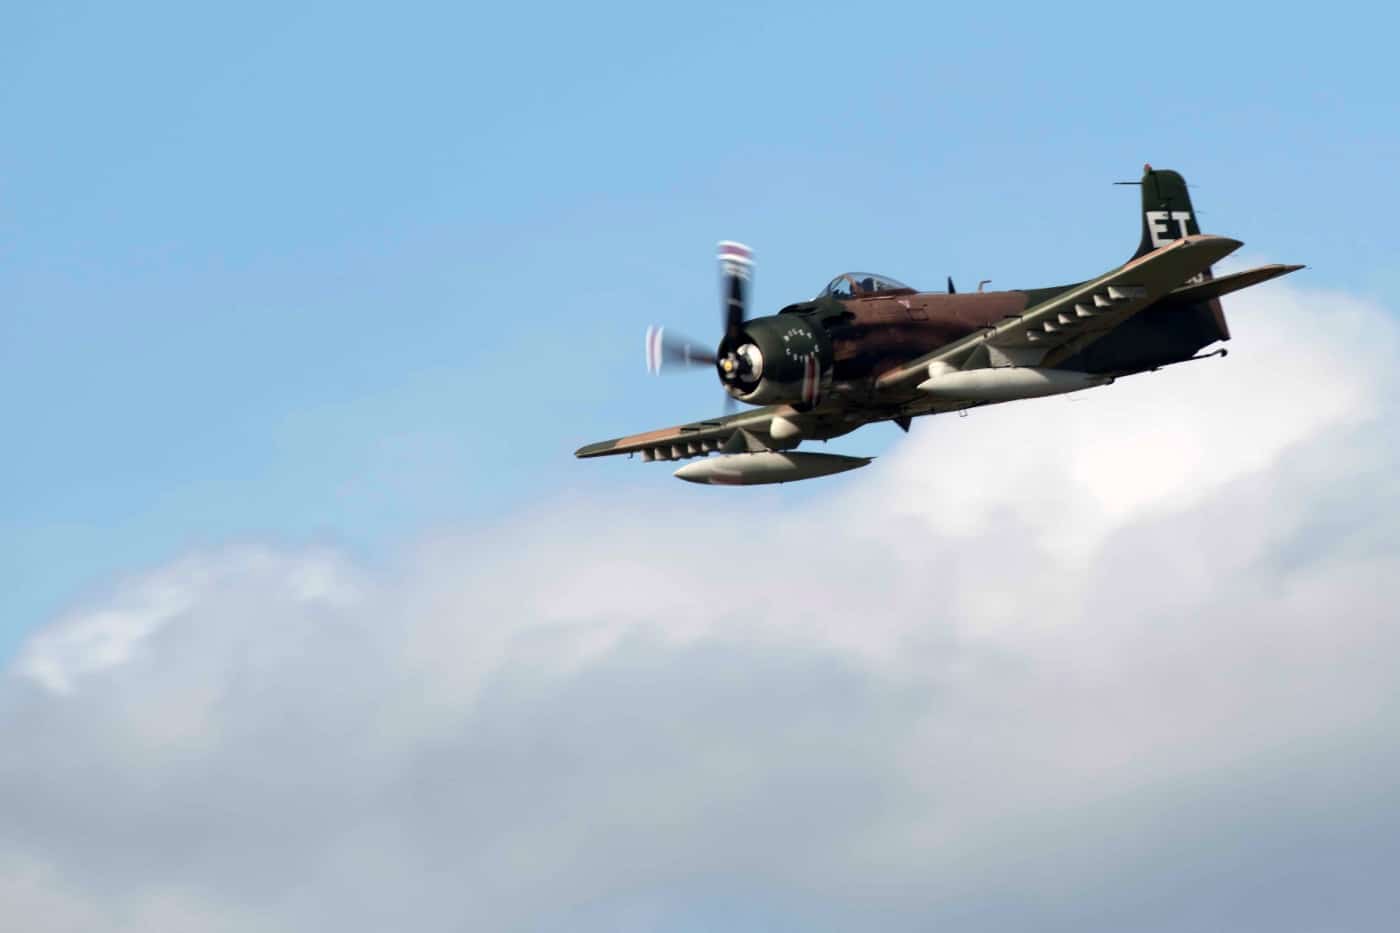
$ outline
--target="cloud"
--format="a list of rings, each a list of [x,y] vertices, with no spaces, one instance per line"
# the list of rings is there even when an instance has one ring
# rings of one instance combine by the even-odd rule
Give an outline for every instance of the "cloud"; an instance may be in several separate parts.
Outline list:
[[[1348,296],[1273,286],[1231,300],[1232,354],[1081,394],[923,421],[894,454],[795,506],[783,491],[670,489],[648,502],[555,500],[497,526],[424,541],[391,566],[362,567],[335,553],[265,548],[194,554],[136,579],[35,634],[0,690],[7,748],[0,769],[0,902],[23,912],[29,929],[459,929],[852,928],[929,929],[1382,929],[1400,905],[1383,873],[1400,853],[1396,603],[1400,595],[1393,316]]]
[[[70,693],[75,679],[129,662],[137,646],[186,614],[201,608],[200,598],[224,580],[237,579],[259,587],[272,586],[296,603],[345,604],[355,596],[333,554],[303,554],[291,559],[255,548],[223,553],[215,564],[196,559],[183,560],[126,585],[102,607],[79,612],[60,620],[32,638],[19,664],[21,672],[55,693]]]

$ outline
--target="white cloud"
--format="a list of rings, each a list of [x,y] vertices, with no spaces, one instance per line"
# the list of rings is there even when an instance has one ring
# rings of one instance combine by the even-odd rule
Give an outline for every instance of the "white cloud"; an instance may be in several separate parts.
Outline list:
[[[0,856],[16,867],[0,898],[23,907],[33,930],[76,928],[95,915],[146,928],[160,909],[183,929],[383,928],[862,927],[877,909],[886,928],[1041,929],[1317,928],[1375,929],[1395,895],[1364,877],[1376,858],[1400,851],[1396,695],[1400,550],[1396,542],[1394,321],[1384,310],[1346,297],[1275,286],[1232,299],[1233,355],[1062,398],[923,421],[897,452],[794,510],[780,491],[675,489],[653,502],[560,502],[492,529],[426,542],[393,568],[355,569],[332,554],[248,550],[188,557],[37,633],[0,696],[9,748],[0,768]],[[1308,898],[1308,890],[1334,896],[1330,914]]]
[[[356,597],[337,558],[316,552],[292,558],[258,549],[243,549],[223,554],[215,565],[199,559],[185,559],[128,583],[100,607],[78,612],[55,622],[31,639],[17,665],[21,671],[55,693],[69,693],[76,679],[127,663],[140,644],[180,617],[199,607],[201,596],[228,579],[237,579],[258,586],[274,585],[297,602],[345,605]]]

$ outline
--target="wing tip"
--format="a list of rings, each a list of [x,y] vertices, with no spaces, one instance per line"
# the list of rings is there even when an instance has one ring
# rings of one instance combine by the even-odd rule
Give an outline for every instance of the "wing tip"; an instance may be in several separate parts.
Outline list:
[[[605,455],[616,448],[616,441],[604,441],[585,445],[577,449],[574,453],[575,458],[583,459]]]
[[[1215,234],[1197,234],[1185,237],[1175,242],[1185,242],[1192,245],[1201,244],[1213,244],[1223,247],[1227,246],[1233,250],[1244,245],[1243,241],[1227,236]]]
[[[1183,244],[1182,249],[1189,249],[1195,251],[1201,251],[1210,256],[1212,263],[1220,260],[1238,250],[1244,245],[1243,241],[1231,237],[1212,234],[1198,234],[1173,241],[1174,244]]]

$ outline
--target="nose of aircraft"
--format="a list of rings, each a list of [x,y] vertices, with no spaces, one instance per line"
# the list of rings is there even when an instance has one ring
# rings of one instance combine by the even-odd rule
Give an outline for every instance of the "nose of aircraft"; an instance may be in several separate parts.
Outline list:
[[[721,379],[726,386],[743,387],[752,387],[762,378],[764,359],[762,351],[747,335],[742,335],[737,346],[722,348],[718,364]]]

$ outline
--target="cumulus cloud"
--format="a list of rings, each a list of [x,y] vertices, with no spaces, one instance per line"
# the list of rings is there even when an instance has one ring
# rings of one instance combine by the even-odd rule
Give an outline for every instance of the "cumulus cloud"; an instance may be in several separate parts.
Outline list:
[[[34,929],[774,929],[929,929],[1384,929],[1400,907],[1385,868],[1400,854],[1396,599],[1400,597],[1393,316],[1348,296],[1273,285],[1231,299],[1232,355],[1080,394],[922,421],[895,453],[793,509],[782,492],[675,488],[649,503],[553,501],[495,527],[427,540],[390,566],[361,567],[334,553],[268,549],[202,553],[153,570],[35,634],[0,689],[6,745],[0,773],[0,901]]]
[[[239,580],[260,587],[271,586],[295,603],[343,604],[353,599],[353,590],[333,554],[302,554],[289,558],[285,555],[247,548],[222,554],[215,564],[203,559],[185,559],[124,586],[101,607],[78,612],[51,625],[32,638],[18,666],[21,672],[55,693],[70,693],[74,679],[129,662],[134,649],[168,624],[198,608],[200,597],[223,580]]]

